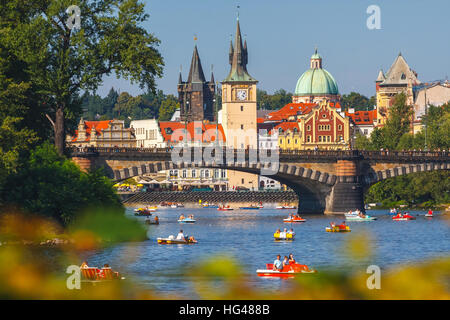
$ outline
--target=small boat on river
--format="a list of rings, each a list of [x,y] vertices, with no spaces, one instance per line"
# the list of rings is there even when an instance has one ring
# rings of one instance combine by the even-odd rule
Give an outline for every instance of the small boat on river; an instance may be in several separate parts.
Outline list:
[[[299,264],[295,262],[285,266],[280,270],[273,270],[273,264],[271,263],[266,264],[266,269],[257,269],[256,272],[258,276],[263,277],[294,277],[297,275],[304,274],[317,273],[317,270],[311,269],[306,265]]]
[[[251,205],[249,206],[239,207],[239,209],[244,210],[259,210],[261,208],[260,205]]]
[[[158,245],[159,244],[197,244],[197,240],[185,239],[176,239],[175,237],[171,236],[167,237],[169,238],[157,238]]]
[[[376,217],[372,217],[370,216],[357,211],[352,212],[346,213],[345,214],[346,220],[351,221],[373,221],[377,219]]]
[[[392,220],[395,221],[403,221],[416,220],[416,218],[412,216],[407,213],[404,214],[398,213],[396,216],[392,217]]]
[[[226,206],[220,206],[216,209],[219,211],[230,211],[235,210],[228,205]]]
[[[287,232],[275,232],[274,235],[274,239],[278,241],[283,240],[287,241],[291,241],[294,240],[295,236],[295,233]]]
[[[297,209],[297,208],[296,206],[282,205],[281,206],[277,206],[276,209]]]
[[[340,224],[342,225],[331,225],[330,227],[326,227],[326,232],[351,232],[351,231],[350,227],[344,224]]]
[[[304,222],[307,220],[297,215],[291,215],[287,218],[282,220],[284,221],[282,222],[289,223],[299,223]]]
[[[157,207],[147,207],[145,208],[138,208],[134,210],[134,211],[135,216],[150,216],[152,215],[151,212],[155,212],[157,209]]]

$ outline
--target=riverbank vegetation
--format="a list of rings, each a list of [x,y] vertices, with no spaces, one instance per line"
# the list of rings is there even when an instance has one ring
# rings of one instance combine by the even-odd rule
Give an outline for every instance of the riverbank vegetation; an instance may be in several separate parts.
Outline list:
[[[369,138],[362,135],[357,135],[356,142],[357,149],[366,150],[415,150],[419,151],[430,150],[439,151],[450,150],[450,102],[440,107],[429,106],[427,113],[422,118],[426,128],[415,134],[410,133],[411,125],[412,107],[406,104],[406,97],[403,93],[395,97],[394,103],[390,110],[389,117],[385,125],[381,128],[376,128]],[[365,203],[381,203],[386,207],[396,207],[400,205],[415,206],[427,208],[450,203],[450,173],[446,171],[416,173],[389,179],[376,183],[365,194]]]
[[[143,2],[126,0],[112,1],[98,1],[82,0],[76,2],[82,12],[81,28],[70,28],[64,21],[68,21],[67,2],[53,1],[28,2],[12,0],[0,10],[0,215],[15,214],[25,217],[39,216],[51,220],[65,230],[72,225],[90,208],[105,208],[124,219],[124,209],[110,182],[101,171],[84,172],[64,155],[66,133],[73,130],[82,112],[82,102],[100,86],[104,77],[112,74],[129,79],[157,97],[155,90],[155,78],[162,75],[163,60],[157,49],[160,41],[141,24],[150,17],[145,12]],[[127,97],[118,95],[116,109],[119,114],[134,104]]]

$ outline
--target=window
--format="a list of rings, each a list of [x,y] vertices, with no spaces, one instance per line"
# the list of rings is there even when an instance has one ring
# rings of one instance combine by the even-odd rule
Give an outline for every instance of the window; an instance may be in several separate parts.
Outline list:
[[[295,140],[295,144],[298,144],[298,140],[296,138]]]
[[[368,129],[364,129],[364,135],[368,135]]]
[[[322,114],[322,118],[326,118],[326,114]]]
[[[205,178],[209,178],[210,174],[210,170],[205,170]]]
[[[290,139],[288,139],[287,142],[287,144],[290,144]]]
[[[217,178],[215,179],[219,178],[220,174],[219,176],[219,169],[214,169],[214,178]]]
[[[327,142],[331,142],[331,136],[327,136]]]
[[[244,110],[244,106],[241,106],[240,108],[242,113]]]
[[[191,177],[194,178],[196,178],[196,170],[194,169],[192,169],[191,173]]]
[[[241,130],[245,129],[244,128],[244,125],[241,125]]]
[[[185,178],[187,177],[187,170],[185,169],[183,170],[182,171],[182,177]]]
[[[222,178],[226,178],[226,170],[222,170],[221,172],[221,176]]]
[[[319,136],[318,139],[319,142],[322,142],[322,136]]]
[[[241,180],[242,185],[243,184],[245,184],[245,181],[243,177]]]
[[[311,142],[311,136],[308,135],[307,138],[307,142]]]
[[[205,170],[200,170],[200,177],[203,178],[205,177]]]
[[[341,131],[342,129],[342,125],[338,125],[338,130]]]
[[[307,125],[307,131],[311,131],[311,125]]]

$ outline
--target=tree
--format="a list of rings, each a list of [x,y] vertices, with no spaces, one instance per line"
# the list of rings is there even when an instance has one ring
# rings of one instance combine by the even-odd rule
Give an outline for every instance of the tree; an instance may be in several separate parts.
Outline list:
[[[88,208],[112,207],[123,210],[120,200],[114,190],[111,182],[108,178],[97,171],[89,173],[84,172],[73,162],[59,155],[55,147],[49,143],[45,143],[31,151],[30,157],[23,168],[16,173],[8,175],[6,182],[8,187],[1,190],[0,197],[6,205],[18,205],[24,210],[31,213],[49,217],[65,226],[72,222],[78,214]]]
[[[287,104],[292,102],[292,93],[287,93],[284,89],[280,89],[276,91],[271,95],[266,92],[267,91],[257,89],[258,109],[269,110],[274,110],[279,109],[283,107]]]
[[[69,15],[65,10],[75,1],[63,0],[43,0],[35,1],[7,0],[7,5],[3,4],[0,12],[2,24],[1,42],[13,56],[27,65],[26,72],[30,80],[37,88],[52,113],[48,116],[53,126],[55,144],[59,153],[63,154],[66,128],[66,121],[74,122],[80,112],[79,90],[95,91],[102,82],[103,77],[114,72],[118,77],[122,77],[154,91],[156,77],[162,74],[163,59],[155,47],[159,44],[159,40],[140,26],[149,17],[144,11],[144,4],[138,0],[78,0],[74,3],[81,9],[81,29],[72,29],[68,23]]]
[[[384,127],[382,129],[383,138],[385,147],[391,150],[396,150],[402,136],[410,131],[411,119],[413,114],[413,110],[411,106],[407,105],[406,101],[407,97],[404,93],[400,93],[395,96],[393,104],[389,110],[389,116]]]
[[[357,111],[361,111],[372,110],[374,105],[376,104],[375,98],[374,96],[370,98],[370,99],[365,96],[355,92],[351,92],[351,93],[347,95],[345,94],[342,96],[341,101],[341,106],[343,110],[347,110],[350,108],[354,108],[356,112]]]
[[[171,95],[168,95],[166,100],[163,101],[160,108],[159,113],[159,120],[162,121],[166,121],[170,120],[173,114],[180,106],[178,101],[175,96]]]

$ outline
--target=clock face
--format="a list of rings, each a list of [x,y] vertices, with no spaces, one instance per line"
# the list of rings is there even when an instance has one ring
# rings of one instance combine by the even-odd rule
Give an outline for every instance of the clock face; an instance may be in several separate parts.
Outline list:
[[[246,100],[247,96],[247,90],[238,90],[237,93],[237,98],[240,100]]]

